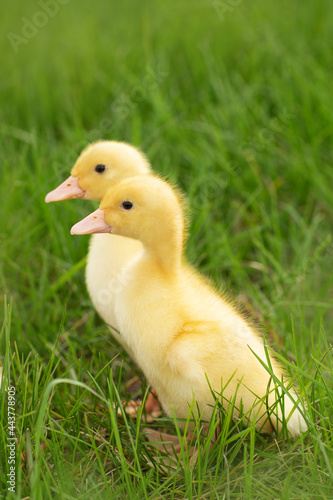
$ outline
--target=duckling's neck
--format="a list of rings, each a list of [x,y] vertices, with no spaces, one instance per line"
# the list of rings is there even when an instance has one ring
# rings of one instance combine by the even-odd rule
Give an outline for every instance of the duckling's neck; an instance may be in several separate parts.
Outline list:
[[[163,273],[170,276],[178,274],[181,268],[182,261],[183,255],[182,245],[178,245],[168,242],[168,244],[164,246],[159,244],[158,248],[151,247],[145,248],[145,259],[150,261],[154,263]]]
[[[184,238],[182,229],[178,228],[173,228],[173,231],[163,231],[163,227],[159,232],[158,237],[156,237],[156,232],[149,237],[143,242],[144,248],[144,252],[143,257],[146,262],[148,261],[153,264],[155,269],[158,269],[165,274],[171,277],[176,275],[181,268],[183,257],[183,250]]]

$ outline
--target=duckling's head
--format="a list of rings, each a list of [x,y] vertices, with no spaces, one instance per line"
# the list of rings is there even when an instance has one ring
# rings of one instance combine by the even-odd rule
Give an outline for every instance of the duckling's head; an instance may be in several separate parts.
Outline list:
[[[181,257],[185,230],[185,222],[183,214],[184,201],[182,196],[177,189],[171,187],[169,183],[155,176],[142,176],[126,179],[112,187],[103,199],[99,209],[72,227],[71,234],[89,234],[101,232],[106,232],[140,240],[147,249],[160,257],[169,255],[173,253]]]
[[[67,199],[80,198],[90,199],[101,201],[103,197],[111,186],[121,180],[126,178],[150,173],[150,164],[144,155],[137,149],[131,145],[114,141],[102,141],[90,145],[85,148],[77,160],[71,172],[71,176],[59,186],[48,194],[45,199],[46,202],[59,201]]]

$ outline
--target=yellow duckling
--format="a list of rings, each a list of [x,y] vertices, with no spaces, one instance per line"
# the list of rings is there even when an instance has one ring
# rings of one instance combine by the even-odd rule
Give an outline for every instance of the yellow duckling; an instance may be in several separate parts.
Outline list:
[[[71,172],[71,176],[54,190],[46,195],[45,202],[51,202],[79,198],[101,201],[108,189],[114,184],[125,178],[151,173],[150,164],[144,155],[133,146],[115,141],[101,141],[88,146],[81,154],[77,160]],[[116,293],[120,285],[119,281],[122,270],[136,253],[140,250],[142,245],[139,241],[119,236],[114,236],[98,234],[91,237],[86,269],[86,285],[94,307],[105,322],[112,327],[119,329],[114,312],[114,302]],[[112,335],[131,353],[123,338],[112,328]]]
[[[80,234],[105,232],[142,241],[142,248],[123,271],[118,292],[115,299],[115,315],[121,332],[150,383],[156,390],[163,408],[169,416],[175,414],[177,418],[187,418],[190,406],[194,396],[200,410],[207,421],[211,415],[214,402],[211,389],[219,394],[223,388],[223,403],[226,407],[235,396],[235,407],[241,408],[249,421],[255,421],[256,428],[262,432],[271,432],[279,426],[283,407],[289,431],[294,436],[307,429],[305,421],[288,395],[284,395],[281,389],[275,389],[268,373],[253,353],[267,364],[266,354],[263,341],[258,332],[248,323],[231,303],[215,291],[202,276],[184,262],[183,255],[185,236],[185,227],[182,198],[169,184],[156,177],[148,176],[124,180],[112,188],[103,199],[100,208],[72,227],[71,234]],[[282,369],[275,360],[270,359],[274,373],[279,380],[283,379]],[[268,418],[266,403],[269,407],[275,404],[279,391],[283,401]],[[292,397],[297,400],[296,392],[289,391]]]

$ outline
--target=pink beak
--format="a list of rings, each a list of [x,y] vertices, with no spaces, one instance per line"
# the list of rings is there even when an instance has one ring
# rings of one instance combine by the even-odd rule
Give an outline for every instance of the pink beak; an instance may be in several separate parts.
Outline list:
[[[61,184],[55,189],[47,194],[45,198],[46,203],[65,200],[70,199],[79,198],[83,198],[85,195],[85,191],[80,188],[78,181],[78,177],[71,176]]]
[[[82,220],[76,224],[71,228],[71,234],[74,235],[92,234],[99,233],[110,233],[112,228],[106,222],[104,216],[104,210],[98,209],[92,213]]]

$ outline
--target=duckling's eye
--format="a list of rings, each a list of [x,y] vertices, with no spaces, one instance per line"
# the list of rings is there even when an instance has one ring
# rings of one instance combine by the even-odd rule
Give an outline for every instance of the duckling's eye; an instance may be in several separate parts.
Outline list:
[[[133,205],[132,202],[128,201],[124,201],[121,205],[123,209],[124,208],[125,210],[129,210],[132,209]]]
[[[106,167],[104,166],[106,165],[99,164],[95,167],[95,171],[98,173],[102,173],[104,172]]]

